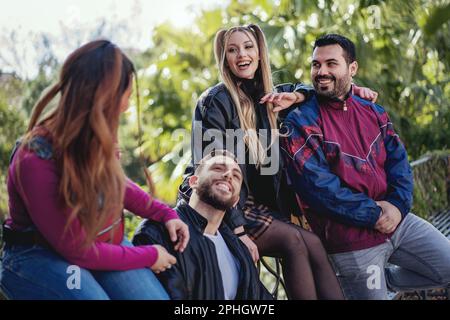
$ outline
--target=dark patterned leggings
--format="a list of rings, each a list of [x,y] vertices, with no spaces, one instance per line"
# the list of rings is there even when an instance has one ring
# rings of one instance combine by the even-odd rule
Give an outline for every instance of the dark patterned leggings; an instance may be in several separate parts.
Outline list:
[[[264,232],[255,241],[261,256],[267,256],[279,258],[281,259],[283,274],[285,280],[288,298],[296,300],[303,300],[324,299],[333,300],[344,299],[342,291],[324,248],[319,238],[313,233],[291,223],[287,223],[277,219],[273,220]]]

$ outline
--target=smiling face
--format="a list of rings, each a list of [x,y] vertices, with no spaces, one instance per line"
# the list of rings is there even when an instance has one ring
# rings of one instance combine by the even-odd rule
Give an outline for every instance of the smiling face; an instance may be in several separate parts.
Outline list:
[[[256,71],[259,65],[259,52],[256,40],[252,34],[241,31],[234,31],[228,39],[226,46],[226,61],[231,71],[236,77],[246,79],[253,79]]]
[[[234,206],[238,202],[243,178],[240,168],[234,159],[223,155],[219,155],[206,160],[198,170],[195,175],[191,177],[190,182],[191,187],[196,191],[200,200],[219,210],[223,210],[224,211]]]
[[[351,86],[352,78],[356,73],[357,69],[357,65],[356,61],[348,64],[344,56],[345,53],[341,46],[337,44],[315,47],[313,54],[311,69],[311,78],[315,89],[318,94],[330,98],[336,98],[343,99],[349,91]]]

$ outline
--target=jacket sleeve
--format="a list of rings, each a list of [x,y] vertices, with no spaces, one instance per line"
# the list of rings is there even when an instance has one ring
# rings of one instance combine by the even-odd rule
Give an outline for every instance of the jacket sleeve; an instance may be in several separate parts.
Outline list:
[[[20,169],[18,175],[10,175],[12,184],[20,185],[20,196],[25,202],[27,212],[38,230],[55,251],[71,264],[92,270],[102,270],[121,271],[148,267],[154,264],[158,255],[156,248],[149,246],[130,247],[122,245],[117,245],[100,241],[96,241],[89,246],[85,246],[86,233],[81,221],[77,216],[68,226],[67,222],[72,214],[72,209],[62,202],[59,196],[60,173],[52,160],[41,159],[33,153],[19,153],[15,155],[13,166],[9,169],[14,171],[17,161],[20,161]]]
[[[237,150],[236,144],[227,145],[227,124],[231,122],[231,116],[230,110],[232,110],[231,102],[226,94],[222,92],[205,99],[201,99],[197,105],[194,123],[193,122],[192,139],[191,141],[192,145],[194,165],[196,164],[208,153],[214,149],[226,149],[236,155],[243,154],[244,150]],[[228,210],[224,220],[233,231],[237,227],[245,225],[246,223],[242,210],[238,208]],[[234,138],[229,138],[228,141],[234,141]]]
[[[386,160],[384,168],[386,172],[388,187],[387,194],[384,200],[389,202],[399,209],[403,217],[410,211],[412,205],[413,191],[413,177],[411,168],[408,160],[408,156],[405,148],[399,137],[394,130],[393,125],[386,112],[382,109],[381,119],[382,123],[382,132],[384,139],[384,143],[386,151]],[[377,107],[382,108],[377,105]]]
[[[288,131],[287,137],[281,138],[286,160],[289,179],[295,191],[314,213],[326,215],[333,219],[346,224],[361,227],[373,228],[381,214],[381,209],[376,202],[362,193],[356,192],[341,184],[340,178],[331,171],[321,147],[323,140],[323,135],[317,123],[311,119],[300,118],[298,113],[290,113],[285,125]]]
[[[164,227],[160,224],[145,219],[138,228],[132,240],[133,244],[137,246],[147,245],[160,244],[166,248],[168,252],[176,257],[177,263],[175,264],[169,269],[156,275],[158,279],[164,287],[172,300],[184,300],[189,299],[187,286],[182,268],[185,264],[183,255],[176,252],[174,250],[168,234]]]
[[[313,95],[315,92],[314,88],[310,86],[306,85],[302,83],[286,83],[275,86],[275,91],[279,93],[284,92],[297,92],[302,93],[305,97],[305,101],[309,100]],[[280,120],[281,121],[285,121],[284,120],[290,112],[298,106],[298,104],[294,105],[292,105],[292,106],[279,112],[278,116]]]
[[[299,92],[305,95],[305,100],[308,100],[315,92],[314,88],[312,86],[306,85],[302,83],[285,83],[275,86],[276,93],[277,92]]]
[[[133,213],[141,217],[154,220],[160,222],[165,223],[173,219],[179,219],[176,211],[167,205],[155,199],[152,199],[150,195],[142,189],[135,183],[129,179],[127,179],[126,184],[126,188],[124,200],[124,208]]]

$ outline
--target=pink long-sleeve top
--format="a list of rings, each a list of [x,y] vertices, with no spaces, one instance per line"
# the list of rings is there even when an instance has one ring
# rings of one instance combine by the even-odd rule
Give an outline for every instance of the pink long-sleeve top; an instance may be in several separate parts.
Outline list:
[[[24,230],[30,227],[35,226],[51,247],[70,263],[90,270],[126,270],[150,267],[155,263],[158,257],[157,249],[153,245],[148,245],[132,247],[120,245],[124,232],[123,219],[114,239],[113,243],[107,243],[99,237],[90,247],[83,249],[82,247],[85,234],[79,220],[76,218],[65,233],[64,229],[71,211],[60,199],[58,189],[60,176],[54,160],[40,157],[35,152],[21,148],[16,153],[10,166],[7,183],[9,198],[10,217],[6,220],[6,225],[13,230]],[[177,213],[168,206],[156,200],[152,200],[146,192],[130,180],[127,180],[124,202],[124,208],[139,216],[164,223],[172,219],[178,218]],[[20,161],[18,176],[16,176],[16,167]]]

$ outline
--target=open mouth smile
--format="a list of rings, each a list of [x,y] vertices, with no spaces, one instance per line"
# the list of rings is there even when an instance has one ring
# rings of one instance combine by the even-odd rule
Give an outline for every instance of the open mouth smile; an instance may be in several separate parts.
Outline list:
[[[231,193],[232,191],[231,185],[229,183],[222,181],[220,181],[215,184],[218,189],[222,191],[227,193]]]
[[[239,70],[244,70],[248,69],[249,65],[250,67],[251,61],[243,61],[238,63],[237,62],[237,66]]]

